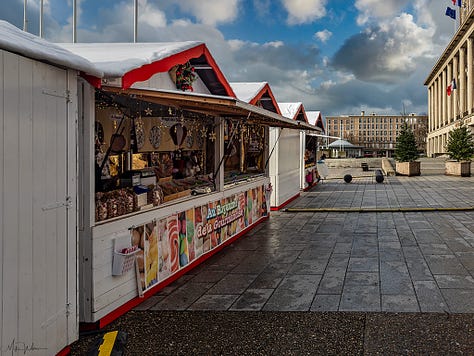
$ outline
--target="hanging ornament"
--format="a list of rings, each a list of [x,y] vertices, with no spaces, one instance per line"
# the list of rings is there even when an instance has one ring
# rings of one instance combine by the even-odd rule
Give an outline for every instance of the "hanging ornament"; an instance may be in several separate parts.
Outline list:
[[[170,106],[168,109],[168,114],[171,116],[173,113],[172,109]]]
[[[145,115],[148,116],[152,116],[153,110],[151,108],[147,107],[145,110]]]
[[[171,137],[173,141],[176,146],[181,146],[185,139],[187,135],[187,128],[183,125],[181,123],[177,123],[172,126],[169,131]]]
[[[138,147],[137,142],[136,131],[135,120],[136,119],[132,118],[132,125],[130,131],[130,148],[133,154],[138,152]]]
[[[176,66],[176,88],[183,91],[193,91],[193,83],[197,80],[197,75],[194,68],[189,61],[184,64]]]
[[[203,138],[207,137],[207,130],[204,126],[201,130],[201,137]]]
[[[213,143],[216,139],[216,134],[215,132],[211,132],[209,135],[209,141],[210,139]]]
[[[159,127],[155,126],[153,126],[150,131],[149,138],[149,140],[152,146],[156,149],[160,146],[161,142],[161,130]]]

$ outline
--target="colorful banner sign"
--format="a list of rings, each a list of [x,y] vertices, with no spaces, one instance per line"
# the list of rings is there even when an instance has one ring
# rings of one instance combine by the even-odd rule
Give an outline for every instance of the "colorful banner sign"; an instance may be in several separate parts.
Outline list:
[[[210,202],[204,205],[192,208],[153,222],[131,229],[131,243],[141,249],[137,255],[140,278],[141,289],[145,291],[169,277],[204,254],[210,251],[256,222],[262,217],[267,215],[267,199],[264,186],[260,186],[217,201]]]

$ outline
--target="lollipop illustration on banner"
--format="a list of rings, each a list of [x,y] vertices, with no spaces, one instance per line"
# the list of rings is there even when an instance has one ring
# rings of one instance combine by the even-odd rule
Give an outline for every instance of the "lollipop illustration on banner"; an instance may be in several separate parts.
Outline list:
[[[185,126],[180,123],[177,123],[172,126],[171,127],[169,131],[174,144],[179,147],[182,145],[187,135],[188,130]]]

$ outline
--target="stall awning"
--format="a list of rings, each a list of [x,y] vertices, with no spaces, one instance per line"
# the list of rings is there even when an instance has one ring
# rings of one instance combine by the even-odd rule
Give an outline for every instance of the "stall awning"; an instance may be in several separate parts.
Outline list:
[[[246,123],[253,124],[253,123],[267,126],[317,131],[320,129],[306,123],[288,119],[276,113],[267,110],[244,102],[235,98],[224,96],[209,95],[189,92],[181,92],[166,90],[135,88],[122,89],[114,87],[104,87],[101,89],[107,92],[122,95],[130,95],[142,100],[162,105],[177,107],[183,110],[214,116],[221,116],[236,119],[244,119]]]

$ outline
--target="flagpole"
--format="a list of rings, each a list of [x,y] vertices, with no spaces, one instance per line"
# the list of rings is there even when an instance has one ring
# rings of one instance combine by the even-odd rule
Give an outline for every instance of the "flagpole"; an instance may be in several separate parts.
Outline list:
[[[72,26],[72,42],[75,43],[77,42],[77,0],[73,0],[73,7]]]
[[[43,15],[44,17],[43,10],[43,0],[40,0],[40,14],[39,32],[39,37],[42,38],[43,38]]]
[[[23,31],[27,32],[27,21],[28,23],[27,16],[27,0],[24,0],[24,5],[23,22]]]

